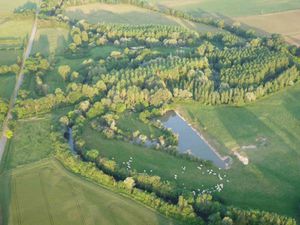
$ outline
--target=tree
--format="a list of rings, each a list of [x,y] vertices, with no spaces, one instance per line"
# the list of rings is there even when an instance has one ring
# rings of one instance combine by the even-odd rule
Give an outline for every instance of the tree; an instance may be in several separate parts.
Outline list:
[[[13,131],[12,131],[8,129],[8,130],[5,131],[5,136],[7,139],[11,139],[13,136]]]
[[[75,34],[73,37],[73,40],[76,46],[78,46],[82,44],[82,40],[80,35],[79,34]]]
[[[86,152],[86,157],[90,160],[94,161],[98,158],[99,154],[98,150],[92,149],[94,150],[90,150]]]
[[[125,187],[129,190],[130,190],[131,193],[136,184],[134,179],[131,177],[127,177],[124,181]]]
[[[82,41],[87,42],[88,42],[89,39],[88,34],[86,31],[82,31],[81,35]]]
[[[59,73],[63,79],[64,80],[66,80],[68,76],[71,71],[71,69],[69,65],[61,65],[60,67],[59,65],[58,71]]]
[[[60,118],[59,121],[62,125],[67,126],[69,125],[69,118],[66,116],[64,116]]]

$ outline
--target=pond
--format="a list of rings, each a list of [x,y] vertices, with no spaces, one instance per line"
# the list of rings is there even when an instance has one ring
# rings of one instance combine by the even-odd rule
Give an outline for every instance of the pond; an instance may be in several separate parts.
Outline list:
[[[68,127],[68,131],[67,133],[69,146],[71,150],[72,153],[76,155],[77,154],[75,149],[74,144],[72,129],[71,127]]]
[[[229,157],[221,157],[218,153],[202,136],[202,135],[186,122],[183,117],[178,114],[178,113],[173,111],[169,111],[160,119],[162,123],[166,128],[170,128],[174,133],[178,135],[178,148],[179,152],[184,153],[189,153],[197,157],[202,159],[211,161],[216,166],[220,168],[229,168]]]

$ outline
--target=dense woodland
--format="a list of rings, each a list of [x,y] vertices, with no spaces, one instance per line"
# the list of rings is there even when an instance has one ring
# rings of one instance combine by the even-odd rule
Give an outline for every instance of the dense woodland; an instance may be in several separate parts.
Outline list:
[[[270,38],[258,37],[251,31],[244,31],[237,25],[229,25],[220,20],[209,18],[195,18],[175,10],[154,8],[142,1],[96,0],[72,0],[60,2],[50,0],[42,2],[40,19],[57,21],[70,27],[70,40],[63,55],[68,59],[78,59],[82,61],[80,68],[76,70],[69,64],[58,65],[55,56],[46,57],[39,53],[31,56],[25,63],[25,79],[32,81],[34,88],[29,89],[23,88],[19,93],[17,105],[13,114],[17,118],[29,117],[50,112],[59,107],[72,106],[72,110],[60,119],[60,127],[52,137],[56,152],[56,158],[71,171],[105,186],[127,195],[156,209],[165,215],[185,221],[185,224],[296,224],[293,219],[271,213],[227,207],[212,198],[211,192],[196,195],[166,182],[159,177],[126,170],[110,159],[103,158],[95,149],[87,149],[81,135],[83,126],[90,126],[107,138],[142,142],[151,141],[155,143],[155,148],[178,157],[185,157],[189,160],[202,160],[189,156],[181,155],[176,152],[177,137],[154,119],[171,109],[170,103],[189,100],[208,105],[230,104],[235,105],[247,104],[296,83],[299,79],[299,65],[294,60],[300,50],[286,45],[280,36],[274,35]],[[200,33],[176,26],[156,25],[137,26],[114,24],[91,24],[85,21],[74,21],[61,15],[63,7],[91,2],[127,3],[168,14],[193,21],[218,27],[221,31],[214,33]],[[129,133],[117,126],[120,115],[127,112],[136,113],[141,122],[149,124],[161,131],[162,135],[158,137],[149,137],[138,131]],[[61,136],[68,128],[72,126],[77,156],[73,155],[65,144],[65,140]],[[87,54],[91,49],[104,47],[108,46],[114,48],[107,57],[91,57]],[[50,73],[60,77],[65,84],[65,88],[51,87],[46,78]],[[0,66],[0,74],[19,72],[19,65]],[[7,104],[0,99],[0,122],[7,111]],[[20,7],[15,13],[25,13]]]

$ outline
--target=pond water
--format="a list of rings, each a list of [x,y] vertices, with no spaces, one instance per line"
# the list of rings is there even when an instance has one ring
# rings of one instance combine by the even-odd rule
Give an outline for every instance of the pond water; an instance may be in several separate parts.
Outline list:
[[[189,153],[199,158],[206,160],[212,161],[215,166],[222,168],[228,168],[228,159],[226,158],[222,159],[210,145],[204,140],[202,136],[185,121],[180,115],[173,111],[169,111],[160,119],[162,123],[166,128],[170,128],[175,134],[178,134],[178,148],[179,152],[184,153]]]
[[[68,142],[72,153],[75,154],[76,154],[75,148],[74,147],[74,143],[72,129],[71,127],[68,127]]]

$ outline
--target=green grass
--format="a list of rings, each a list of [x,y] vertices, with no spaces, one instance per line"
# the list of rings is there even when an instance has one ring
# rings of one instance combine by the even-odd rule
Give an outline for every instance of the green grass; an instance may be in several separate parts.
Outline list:
[[[1,13],[9,13],[7,12],[11,13],[15,10],[14,9],[24,4],[30,0],[17,0],[11,1],[4,0],[0,0],[0,6],[1,4],[0,13],[1,16]],[[31,0],[29,1],[32,2],[36,2],[36,0]]]
[[[3,75],[0,75],[0,98],[4,99],[8,102],[14,89],[15,84],[15,80],[16,78],[14,74],[7,74]]]
[[[160,13],[141,8],[131,5],[119,4],[113,5],[98,3],[90,4],[72,7],[67,8],[65,13],[68,17],[79,20],[84,19],[92,23],[104,22],[109,23],[119,23],[135,25],[152,24],[175,25],[202,32],[206,32],[208,31],[212,32],[221,31],[214,27],[203,24],[195,23],[177,18]]]
[[[50,225],[55,224],[90,225],[94,224],[109,225],[122,224],[127,225],[165,225],[177,224],[139,203],[103,188],[75,175],[68,172],[57,162],[53,160],[46,160],[17,169],[0,175],[0,185],[1,189],[0,198],[0,202],[3,208],[4,225],[28,224],[33,225]]]
[[[256,145],[258,149],[246,150],[240,150],[249,156],[250,162],[249,166],[243,166],[237,159],[228,173],[231,178],[231,182],[221,196],[227,204],[231,204],[247,208],[257,208],[276,212],[300,218],[299,212],[300,196],[300,177],[299,173],[300,169],[300,141],[299,137],[300,131],[300,107],[299,103],[300,93],[300,86],[299,84],[286,90],[247,106],[241,107],[218,106],[220,107],[202,106],[197,103],[178,105],[179,110],[196,126],[201,130],[205,130],[205,134],[213,143],[217,142],[217,144],[223,153],[230,154],[230,149],[234,148],[238,148],[244,145]],[[262,146],[262,142],[255,140],[260,137],[266,138],[266,142]]]
[[[18,56],[22,58],[23,50],[0,50],[0,65],[9,65],[17,63]]]
[[[148,136],[149,138],[152,134],[153,135],[156,137],[158,137],[162,135],[162,132],[158,129],[150,125],[145,124],[139,120],[138,115],[139,114],[129,113],[123,113],[125,114],[121,115],[117,123],[117,126],[122,130],[130,133],[131,134],[136,131],[138,130],[139,131],[143,134]]]
[[[133,161],[130,167],[138,172],[144,172],[145,169],[147,173],[160,176],[165,180],[167,180],[171,183],[175,183],[183,188],[185,187],[191,190],[201,189],[202,190],[209,188],[215,185],[219,182],[215,176],[206,174],[207,167],[201,170],[197,169],[200,163],[193,162],[178,158],[162,151],[151,149],[122,141],[106,139],[88,125],[86,125],[84,129],[83,138],[86,142],[88,149],[97,149],[101,155],[111,159],[113,158],[119,165],[124,167],[123,162],[127,162],[133,156]],[[186,172],[182,174],[182,167],[186,166]],[[178,175],[178,180],[174,179],[174,174]],[[222,171],[223,175],[226,172]],[[205,172],[203,175],[202,172]]]
[[[52,129],[53,124],[57,123],[60,117],[66,113],[68,109],[61,109],[52,113],[51,115],[49,114],[36,118],[31,118],[17,121],[16,126],[14,132],[14,137],[10,141],[7,146],[4,161],[4,165],[6,169],[10,169],[22,165],[34,162],[42,159],[47,157],[51,154],[52,148],[52,144],[49,138],[50,133]]]
[[[104,45],[106,46],[95,47],[91,49],[89,53],[91,57],[91,58],[95,59],[96,58],[101,58],[103,59],[109,56],[112,51],[123,51],[122,47],[120,47],[112,45]]]
[[[56,27],[51,27],[53,28],[38,28],[37,34],[36,34],[34,43],[33,45],[32,54],[39,52],[46,56],[47,56],[51,53],[62,54],[67,46],[68,36],[68,29]]]
[[[281,11],[299,9],[300,7],[300,2],[297,0],[284,0],[286,1],[268,0],[263,1],[261,0],[253,0],[249,1],[239,0],[151,0],[152,3],[160,4],[175,8],[181,10],[187,11],[197,15],[202,15],[205,13],[216,13],[227,16],[238,16],[257,15],[261,14],[277,12]]]
[[[32,28],[33,22],[33,18],[17,16],[11,16],[13,17],[9,17],[4,21],[0,21],[0,37],[20,37],[24,38],[25,36],[30,34]]]
[[[93,4],[89,4],[80,6],[71,7],[67,8],[65,14],[69,17],[73,19],[84,19],[92,23],[104,22],[111,23],[120,23],[140,25],[141,24],[157,24],[176,25],[177,23],[171,18],[165,16],[165,15],[145,9],[130,5],[120,4],[113,5],[98,3]]]

